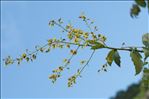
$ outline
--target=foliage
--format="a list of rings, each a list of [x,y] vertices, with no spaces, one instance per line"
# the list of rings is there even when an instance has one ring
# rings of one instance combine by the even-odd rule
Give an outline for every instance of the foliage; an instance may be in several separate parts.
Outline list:
[[[131,84],[126,90],[122,90],[118,91],[114,97],[111,97],[111,99],[147,99],[149,98],[144,98],[148,96],[146,95],[149,90],[149,69],[145,68],[143,72],[143,76],[141,81],[139,83],[135,84]]]
[[[141,54],[136,51],[132,51],[130,54],[130,55],[135,66],[136,74],[136,75],[140,73],[142,69],[143,65],[143,61],[141,60],[142,56],[140,55]]]
[[[110,67],[113,61],[119,66],[120,66],[120,61],[121,63],[120,58],[118,51],[116,49],[112,49],[108,54],[106,58],[108,65],[109,63]]]
[[[116,48],[106,45],[106,40],[108,40],[105,35],[99,34],[96,33],[100,33],[99,32],[97,27],[91,19],[82,14],[78,18],[83,21],[89,30],[90,31],[85,31],[80,28],[77,28],[70,24],[69,23],[65,25],[62,19],[60,18],[57,20],[50,20],[49,23],[49,27],[53,27],[57,26],[63,30],[61,31],[67,35],[65,36],[67,37],[58,39],[54,38],[49,39],[45,45],[41,46],[35,46],[35,51],[31,52],[32,51],[26,50],[20,57],[13,59],[13,58],[9,56],[4,59],[5,64],[6,66],[12,64],[17,63],[18,65],[24,60],[28,62],[33,61],[36,59],[38,52],[45,53],[47,53],[54,49],[59,48],[68,48],[70,51],[70,58],[66,59],[63,60],[64,64],[53,70],[53,74],[50,75],[49,78],[54,83],[60,76],[61,78],[62,73],[65,69],[69,69],[69,66],[74,56],[78,55],[78,50],[81,49],[89,48],[93,51],[88,59],[88,60],[80,60],[81,66],[82,67],[77,69],[75,74],[74,74],[69,78],[68,79],[68,87],[74,86],[72,85],[76,83],[77,78],[82,76],[81,75],[82,73],[93,57],[97,50],[104,49],[110,50],[105,59],[106,59],[105,65],[104,63],[102,67],[102,68],[97,71],[107,71],[108,66],[111,66],[114,61],[120,68],[121,64],[121,58],[119,52],[120,51],[125,51],[130,53],[130,56],[135,67],[136,73],[136,75],[143,71],[146,65],[148,65],[149,63],[147,60],[149,56],[149,33],[144,34],[142,37],[142,43],[145,44],[140,47],[133,46],[129,47],[125,46]],[[140,7],[146,7],[146,3],[144,0],[140,1],[136,0],[136,3],[131,10],[131,16],[137,16],[141,10],[140,11]],[[72,47],[76,45],[76,48]]]
[[[135,97],[142,91],[140,89],[141,83],[137,83],[139,84],[133,84],[128,87],[127,90],[121,90],[117,92],[115,96],[110,98],[111,99],[134,99],[134,97]],[[140,99],[141,99],[141,98],[140,97]]]
[[[142,86],[146,89],[144,90],[148,90],[149,88],[149,69],[147,68],[146,67],[143,71],[142,83],[143,85]]]
[[[148,8],[148,12],[149,10],[149,0],[135,0],[135,5],[134,3],[131,9],[130,14],[132,18],[135,17],[137,17],[141,11],[141,8],[146,8],[147,7]],[[147,5],[148,5],[148,6],[147,6]]]

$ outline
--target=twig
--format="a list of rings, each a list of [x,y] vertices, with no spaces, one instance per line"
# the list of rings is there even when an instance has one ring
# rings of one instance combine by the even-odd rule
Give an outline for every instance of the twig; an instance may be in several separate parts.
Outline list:
[[[85,24],[86,24],[90,31],[91,33],[92,31],[92,30],[90,26],[86,20],[84,20]]]
[[[92,58],[95,52],[95,50],[94,50],[86,63],[79,72],[79,76],[80,75],[87,65],[88,65]]]
[[[101,49],[114,49],[124,51],[133,51],[133,48],[132,50],[133,47],[125,48],[121,47],[123,48],[119,48],[106,46]],[[60,43],[73,45],[82,46],[86,46],[83,44],[77,44],[72,42],[60,41],[56,41],[51,43]],[[39,52],[37,51],[41,51],[39,50],[50,45],[47,43],[47,44],[43,45],[43,46],[36,50],[31,53],[27,54],[27,56],[31,56],[33,54]],[[139,53],[143,53],[143,50],[136,49],[136,51],[141,52]],[[92,45],[88,45],[90,44],[86,45],[88,47],[92,47]],[[136,47],[136,45],[134,48],[144,48],[142,47]],[[13,60],[13,62],[17,61],[17,58]]]
[[[133,51],[133,49],[129,48],[120,48],[110,47],[107,46],[103,48],[112,49],[120,50],[127,51]],[[143,53],[143,50],[140,50],[136,49],[136,51],[139,51],[137,52]],[[136,46],[135,48],[137,48]]]
[[[74,56],[74,54],[72,54],[70,58],[69,58],[67,62],[64,66],[64,68],[66,68]],[[80,46],[79,45],[76,49],[77,52],[78,50]]]

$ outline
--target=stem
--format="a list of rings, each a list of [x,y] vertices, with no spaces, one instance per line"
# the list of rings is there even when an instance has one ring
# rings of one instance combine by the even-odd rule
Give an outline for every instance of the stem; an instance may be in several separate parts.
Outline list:
[[[86,24],[90,31],[91,33],[92,31],[92,30],[90,26],[86,20],[85,19],[85,24]]]
[[[27,54],[27,57],[32,55],[33,54],[39,52],[37,51],[41,51],[39,50],[49,45],[48,44],[48,43],[44,45],[43,46],[36,50],[31,53]],[[17,61],[17,58],[13,60],[13,62]]]
[[[54,24],[58,26],[64,30],[64,31],[69,32],[68,30],[61,25],[54,21]]]
[[[128,46],[124,47],[120,47],[123,48],[142,48],[144,47],[132,46]]]
[[[132,51],[134,50],[130,48],[133,48],[133,47],[126,48],[121,47],[123,48],[119,48],[106,46],[102,48],[105,49],[113,49],[125,51]],[[84,44],[77,44],[72,42],[60,41],[56,41],[51,43],[60,43],[67,44],[80,46],[84,46]],[[36,50],[31,53],[27,54],[27,56],[31,56],[33,54],[38,52],[39,51],[41,50],[39,49],[49,46],[48,43],[44,45],[43,46]],[[141,52],[139,53],[143,53],[143,50],[136,49],[136,51]],[[87,45],[87,47],[92,47],[92,45]],[[144,48],[142,47],[134,47],[134,48]],[[17,61],[17,59],[14,59],[13,62]]]
[[[66,68],[74,56],[74,54],[72,54],[70,58],[69,57],[68,61],[64,66],[64,68]],[[80,46],[79,45],[76,49],[77,52],[78,50]]]
[[[120,48],[110,47],[107,46],[103,48],[112,49],[120,50],[127,51],[133,51],[133,49],[129,48]],[[135,50],[141,53],[143,53],[143,50],[139,50],[137,49]],[[134,47],[137,48],[141,48],[139,47]]]
[[[113,49],[125,51],[132,51],[132,49],[130,48],[134,48],[133,47],[127,48],[119,48],[106,46],[102,48],[105,49]],[[61,41],[63,42],[58,42],[60,43],[64,43],[74,45],[78,45],[78,44],[74,44],[76,43]],[[143,50],[140,50],[136,49],[136,51],[143,53]],[[83,44],[79,44],[80,47],[81,46],[85,46]],[[92,45],[87,45],[88,47],[92,47]],[[142,47],[134,47],[135,48],[144,48]]]
[[[95,50],[94,50],[88,60],[86,64],[84,65],[80,71],[78,76],[82,73],[86,66],[88,65],[92,58],[95,52]]]

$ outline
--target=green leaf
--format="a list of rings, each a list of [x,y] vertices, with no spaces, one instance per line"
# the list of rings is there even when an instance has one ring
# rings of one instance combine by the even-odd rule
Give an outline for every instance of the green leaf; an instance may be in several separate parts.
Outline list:
[[[108,65],[109,63],[110,67],[114,59],[114,57],[113,57],[115,53],[115,50],[112,49],[108,54],[106,58]]]
[[[145,56],[145,61],[149,56],[149,48],[147,48],[143,47],[144,54]]]
[[[120,55],[119,55],[118,51],[115,51],[114,56],[113,54],[114,61],[120,68],[120,63],[121,63],[120,59]]]
[[[116,49],[112,49],[114,50],[111,50],[108,54],[106,58],[108,64],[111,66],[112,62],[114,61],[119,67],[121,62],[120,60],[120,56],[117,50]]]
[[[143,61],[141,59],[142,57],[139,52],[135,51],[131,51],[133,52],[130,52],[130,56],[135,66],[136,75],[140,73],[142,69],[143,65]]]
[[[137,17],[139,14],[141,10],[139,6],[136,4],[134,4],[131,9],[130,14],[132,18],[135,17]]]
[[[95,42],[97,43],[95,45],[91,47],[91,49],[95,50],[98,49],[106,47],[103,45],[103,44]]]
[[[148,73],[149,75],[149,69],[145,68],[144,68],[143,72],[146,73]]]
[[[142,38],[142,42],[145,46],[149,48],[149,33],[147,33],[143,35]]]
[[[135,0],[135,1],[138,5],[142,7],[146,7],[146,3],[145,0]]]

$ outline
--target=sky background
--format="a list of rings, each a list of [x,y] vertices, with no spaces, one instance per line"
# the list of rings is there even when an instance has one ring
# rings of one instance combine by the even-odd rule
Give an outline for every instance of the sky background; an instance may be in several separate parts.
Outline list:
[[[25,52],[25,49],[29,49],[30,51],[34,51],[36,45],[44,45],[49,38],[55,37],[57,38],[65,35],[60,33],[61,29],[57,28],[51,29],[48,25],[49,20],[54,19],[63,18],[66,23],[70,22],[78,28],[82,28],[88,31],[88,30],[78,17],[83,11],[86,16],[95,20],[95,24],[99,27],[99,31],[107,37],[107,41],[106,44],[112,46],[117,47],[121,47],[121,44],[124,42],[129,46],[133,45],[140,46],[142,45],[141,40],[142,34],[148,32],[148,15],[147,10],[142,9],[142,12],[137,19],[132,19],[129,14],[133,1],[121,2],[116,1],[96,2],[98,1],[90,2],[56,1],[43,1],[29,1],[31,2],[23,1],[20,2],[16,1],[1,1],[1,65],[1,92],[2,98],[96,98],[107,99],[110,97],[115,95],[117,91],[121,90],[125,90],[131,83],[137,83],[141,78],[141,74],[135,77],[135,71],[133,63],[132,63],[128,52],[120,52],[122,60],[121,68],[120,68],[114,64],[108,68],[108,72],[104,73],[105,72],[98,73],[97,71],[105,61],[106,54],[108,53],[108,50],[101,50],[97,51],[89,65],[82,74],[82,78],[77,79],[77,83],[71,88],[67,88],[67,78],[74,74],[79,66],[80,68],[79,61],[81,59],[87,59],[90,55],[91,51],[88,49],[80,50],[79,54],[74,58],[69,70],[64,71],[61,78],[53,85],[48,77],[53,69],[62,64],[63,57],[64,58],[70,57],[68,49],[61,50],[57,49],[47,54],[38,54],[37,58],[34,62],[30,63],[23,62],[20,66],[15,64],[5,67],[2,59],[10,55],[15,58]]]

